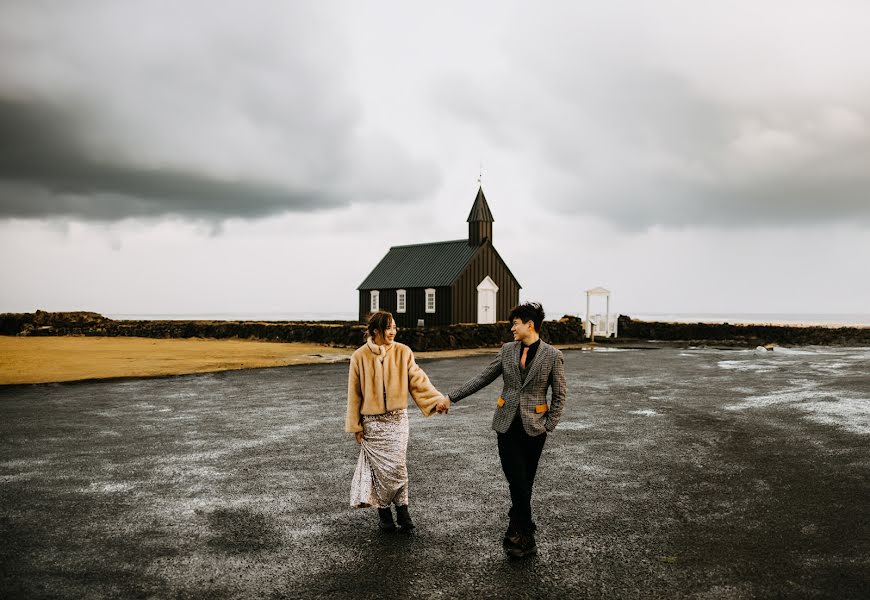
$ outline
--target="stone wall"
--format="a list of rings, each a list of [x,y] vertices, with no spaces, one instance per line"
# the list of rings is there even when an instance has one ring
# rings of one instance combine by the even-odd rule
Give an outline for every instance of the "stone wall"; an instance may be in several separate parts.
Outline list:
[[[0,334],[30,336],[118,336],[160,338],[230,338],[285,342],[309,342],[334,346],[355,347],[363,344],[365,327],[355,322],[265,322],[243,321],[116,321],[91,312],[57,313],[39,311],[35,313],[13,314],[0,314]],[[512,339],[508,323],[498,323],[485,325],[471,324],[403,329],[397,338],[417,351],[487,347],[496,347]],[[564,318],[559,321],[545,322],[542,338],[561,345],[583,341],[582,321],[574,318]]]
[[[714,342],[719,344],[755,347],[759,345],[772,344],[792,346],[822,345],[859,346],[870,346],[870,328],[847,327],[761,325],[748,325],[721,323],[672,323],[637,321],[627,316],[620,316],[618,323],[619,338],[670,341],[680,341],[700,344]]]
[[[286,342],[306,342],[347,347],[357,347],[363,343],[364,327],[356,322],[265,322],[241,321],[117,321],[92,312],[75,312],[55,313],[37,311],[33,313],[0,313],[0,334],[30,336],[120,336],[158,338],[231,338]],[[870,328],[716,324],[712,323],[669,323],[637,321],[622,315],[619,319],[619,340],[642,339],[751,347],[767,344],[800,346],[814,345],[870,346]],[[467,324],[419,328],[407,328],[400,331],[398,339],[418,351],[488,347],[496,347],[512,339],[508,324],[503,322],[489,325]],[[558,321],[546,321],[542,333],[543,340],[557,344],[571,344],[585,341],[581,319],[564,317]]]

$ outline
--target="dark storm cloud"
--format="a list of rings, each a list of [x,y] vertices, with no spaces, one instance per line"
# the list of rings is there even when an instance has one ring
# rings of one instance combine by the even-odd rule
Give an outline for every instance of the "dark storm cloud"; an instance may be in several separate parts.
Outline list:
[[[211,217],[257,217],[284,211],[301,211],[323,209],[346,203],[348,199],[326,193],[251,180],[225,180],[191,171],[169,168],[143,168],[105,158],[93,158],[81,140],[78,119],[69,112],[48,106],[0,100],[0,198],[0,217],[38,217],[50,215],[64,215],[103,220],[110,220],[133,216],[155,216],[170,214]]]
[[[0,217],[76,216],[87,219],[115,220],[133,216],[179,215],[216,220],[232,217],[251,218],[291,211],[314,211],[355,204],[413,203],[430,196],[440,183],[440,169],[431,161],[414,157],[400,134],[383,123],[367,123],[359,90],[355,89],[351,52],[340,19],[343,7],[311,2],[265,3],[252,10],[244,3],[192,0],[184,3],[84,0],[75,5],[8,1],[0,11]]]

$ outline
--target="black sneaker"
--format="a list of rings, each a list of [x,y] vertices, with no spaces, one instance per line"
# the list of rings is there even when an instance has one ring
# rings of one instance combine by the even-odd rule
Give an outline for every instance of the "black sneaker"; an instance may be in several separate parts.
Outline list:
[[[387,532],[395,531],[396,527],[391,510],[388,506],[387,508],[378,508],[379,520],[379,526],[380,530]]]
[[[396,506],[396,515],[399,533],[409,533],[416,528],[415,527],[411,519],[407,505]]]

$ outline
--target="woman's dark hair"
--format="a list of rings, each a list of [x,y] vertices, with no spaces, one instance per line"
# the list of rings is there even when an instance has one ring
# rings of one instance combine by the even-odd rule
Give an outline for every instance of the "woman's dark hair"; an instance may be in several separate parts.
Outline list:
[[[535,331],[540,334],[545,314],[541,304],[533,302],[527,302],[516,306],[512,309],[509,315],[509,321],[513,321],[516,317],[524,323],[531,321],[534,323]]]
[[[367,326],[366,337],[375,338],[375,330],[380,331],[383,336],[389,327],[391,321],[394,321],[393,315],[387,311],[379,310],[369,314],[367,321]]]

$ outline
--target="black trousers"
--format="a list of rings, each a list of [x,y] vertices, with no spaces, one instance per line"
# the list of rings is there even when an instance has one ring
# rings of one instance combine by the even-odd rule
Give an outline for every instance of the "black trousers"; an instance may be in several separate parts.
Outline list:
[[[546,440],[546,433],[535,436],[528,435],[524,429],[519,412],[506,433],[498,433],[498,447],[502,468],[509,485],[512,505],[509,513],[511,525],[520,528],[526,529],[532,527],[531,496],[539,460]]]

